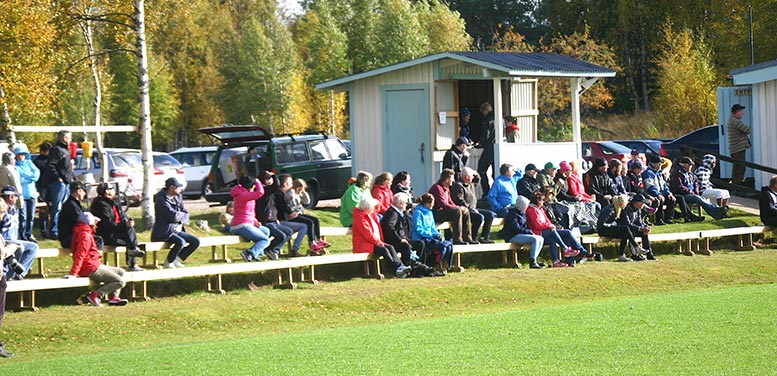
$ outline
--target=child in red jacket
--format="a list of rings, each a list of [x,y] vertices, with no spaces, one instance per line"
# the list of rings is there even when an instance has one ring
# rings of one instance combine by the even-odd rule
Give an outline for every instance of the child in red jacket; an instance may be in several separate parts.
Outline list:
[[[120,298],[120,290],[126,285],[123,279],[124,269],[113,267],[102,264],[100,251],[98,249],[93,236],[95,225],[100,220],[89,212],[84,212],[78,217],[78,222],[74,228],[71,248],[73,261],[71,272],[64,278],[87,277],[103,285],[86,295],[86,301],[97,307],[102,307],[102,299],[109,295],[108,305],[121,306],[127,305],[128,301]]]

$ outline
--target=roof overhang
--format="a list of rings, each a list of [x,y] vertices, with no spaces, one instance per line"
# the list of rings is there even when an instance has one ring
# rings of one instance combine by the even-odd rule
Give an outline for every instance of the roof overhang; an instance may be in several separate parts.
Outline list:
[[[731,70],[730,74],[731,74],[735,85],[742,85],[755,84],[773,80],[777,80],[777,60],[770,61]]]

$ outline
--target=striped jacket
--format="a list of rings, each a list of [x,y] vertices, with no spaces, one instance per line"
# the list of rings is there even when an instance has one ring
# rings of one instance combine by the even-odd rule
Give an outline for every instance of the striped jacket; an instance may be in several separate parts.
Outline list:
[[[744,122],[732,114],[727,122],[727,126],[729,146],[729,152],[733,154],[748,149],[751,145],[748,135],[751,133],[751,127],[744,124]]]

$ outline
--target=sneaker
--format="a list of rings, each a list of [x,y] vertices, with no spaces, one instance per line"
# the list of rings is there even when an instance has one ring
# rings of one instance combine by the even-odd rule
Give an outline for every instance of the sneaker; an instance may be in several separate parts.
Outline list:
[[[671,225],[676,223],[675,221],[671,219],[666,219],[668,220],[664,220],[664,223],[668,225]]]
[[[692,215],[687,218],[686,217],[686,222],[700,222],[704,221],[704,217],[702,216]]]
[[[644,256],[637,254],[633,255],[632,255],[631,259],[634,261],[644,261],[646,260]]]
[[[581,253],[580,252],[579,250],[572,249],[570,246],[563,254],[564,257],[574,257]]]
[[[13,280],[20,281],[24,279],[24,277],[23,276],[19,274],[16,274],[12,277],[10,278]]]
[[[643,255],[649,253],[649,251],[645,250],[645,249],[638,245],[636,246],[631,247],[632,253],[633,254],[638,254]]]
[[[531,268],[529,269],[540,269],[544,268],[544,265],[540,265],[539,263],[533,262],[535,263],[531,263],[529,267]]]
[[[15,356],[15,354],[8,352],[4,347],[0,345],[0,357],[5,358],[10,358]]]
[[[327,240],[320,239],[317,244],[319,244],[321,248],[324,248],[332,246],[330,245],[332,244],[326,241]]]
[[[455,240],[454,242],[453,240],[453,245],[467,245],[468,243],[463,241],[459,241]]]
[[[254,257],[246,250],[240,253],[245,262],[250,262],[254,261]]]
[[[26,240],[37,244],[38,242],[36,238],[32,235],[29,235]]]
[[[657,219],[654,224],[656,226],[662,226],[667,224],[666,222],[660,219]]]
[[[308,252],[308,255],[311,256],[319,256],[323,255],[322,251],[311,248]]]
[[[300,253],[299,252],[297,249],[293,249],[288,253],[288,257],[293,258],[300,257],[304,257],[304,255]]]
[[[146,252],[138,249],[132,249],[127,251],[127,255],[130,257],[142,257],[146,255]]]
[[[163,268],[168,269],[175,269],[176,267],[174,263],[175,262],[170,262],[165,259],[162,264]]]
[[[617,260],[620,262],[628,262],[633,261],[625,255],[620,255]]]
[[[591,259],[593,258],[585,257],[583,257],[576,263],[581,264],[585,263]]]
[[[100,296],[99,292],[95,291],[90,292],[86,297],[89,303],[95,306],[96,307],[102,307],[101,299]]]
[[[111,306],[124,306],[128,304],[128,300],[127,299],[123,299],[118,296],[114,296],[107,302]]]
[[[279,259],[278,253],[277,253],[273,251],[267,251],[265,254],[269,259],[274,261]]]
[[[496,243],[492,240],[488,238],[482,238],[482,236],[479,240],[480,243],[483,244],[493,244]]]
[[[646,255],[646,259],[648,260],[652,260],[655,261],[656,259],[652,251],[651,251]]]
[[[176,257],[175,261],[173,263],[176,268],[181,268],[185,267],[185,266],[180,258]]]
[[[409,275],[411,270],[412,270],[409,266],[401,265],[396,269],[396,276],[400,278],[405,278]]]
[[[552,267],[555,268],[566,268],[568,265],[565,263],[559,260],[557,261],[555,261]]]
[[[135,272],[144,271],[145,269],[139,266],[135,265],[134,265],[130,267],[129,266],[127,270],[133,272]]]
[[[324,247],[322,243],[320,242],[315,242],[310,245],[311,252],[312,251],[318,253],[320,253]]]

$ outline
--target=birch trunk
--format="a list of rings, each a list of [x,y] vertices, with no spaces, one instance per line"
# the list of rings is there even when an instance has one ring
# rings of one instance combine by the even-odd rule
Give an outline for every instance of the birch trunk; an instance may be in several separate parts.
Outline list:
[[[149,83],[146,40],[145,33],[144,6],[144,0],[134,0],[135,12],[136,33],[137,39],[136,45],[138,58],[138,79],[139,93],[140,115],[139,124],[141,136],[141,147],[143,171],[143,181],[142,214],[146,229],[152,228],[154,221],[154,215],[153,194],[150,180],[153,175],[153,163],[150,112]]]
[[[81,29],[86,43],[89,66],[92,73],[95,86],[94,99],[94,108],[95,142],[98,157],[101,163],[101,173],[98,181],[104,182],[108,182],[108,174],[107,157],[103,151],[102,138],[100,129],[101,125],[101,103],[102,99],[101,82],[94,53],[92,26],[92,22],[88,20],[80,22]]]

